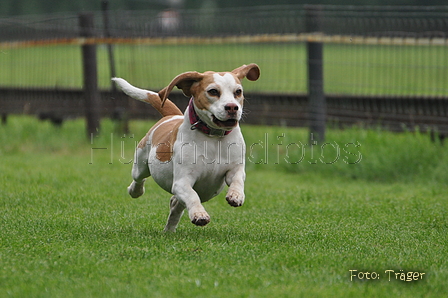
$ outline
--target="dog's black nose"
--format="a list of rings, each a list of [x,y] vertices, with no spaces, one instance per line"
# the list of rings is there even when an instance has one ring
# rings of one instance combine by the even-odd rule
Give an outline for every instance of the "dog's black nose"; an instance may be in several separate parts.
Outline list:
[[[233,103],[228,103],[230,104],[225,105],[225,110],[229,113],[236,113],[236,110],[237,112],[239,108],[237,104]]]

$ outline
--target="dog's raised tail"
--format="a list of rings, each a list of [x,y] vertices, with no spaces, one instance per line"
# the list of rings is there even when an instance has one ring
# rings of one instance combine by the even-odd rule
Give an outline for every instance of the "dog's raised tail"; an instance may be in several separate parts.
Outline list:
[[[140,101],[150,104],[164,117],[174,115],[183,115],[180,109],[172,102],[168,98],[163,105],[158,93],[152,91],[141,89],[131,85],[125,80],[121,78],[111,78],[123,92],[129,96]]]

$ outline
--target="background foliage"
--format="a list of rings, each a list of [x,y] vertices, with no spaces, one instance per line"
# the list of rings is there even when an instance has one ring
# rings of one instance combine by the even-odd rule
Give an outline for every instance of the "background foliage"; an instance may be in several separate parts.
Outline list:
[[[278,0],[274,2],[267,0],[205,0],[197,1],[193,0],[177,1],[149,0],[110,0],[110,8],[118,10],[134,10],[165,9],[176,4],[173,3],[185,2],[179,6],[186,8],[215,7],[221,8],[251,6],[254,5],[271,5],[275,2],[276,5],[307,4],[354,5],[353,1],[343,0],[334,1],[330,0],[309,0],[305,1],[287,0]],[[73,11],[77,12],[84,11],[93,11],[100,10],[101,5],[99,0],[92,1],[90,0],[66,1],[54,0],[2,0],[0,3],[0,16],[7,16],[29,14],[38,14]],[[440,0],[358,0],[355,5],[446,5],[446,1]]]

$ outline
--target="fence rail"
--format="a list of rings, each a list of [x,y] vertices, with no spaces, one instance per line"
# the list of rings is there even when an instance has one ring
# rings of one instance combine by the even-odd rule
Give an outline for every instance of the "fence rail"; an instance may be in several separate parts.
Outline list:
[[[448,135],[447,105],[448,101],[448,6],[426,7],[279,6],[221,10],[181,11],[120,11],[108,12],[110,27],[104,30],[102,24],[104,13],[94,13],[90,37],[80,37],[78,15],[55,15],[0,19],[0,61],[4,67],[4,73],[0,75],[0,114],[36,111],[70,117],[85,114],[82,91],[66,89],[77,85],[62,85],[57,81],[49,81],[51,76],[36,73],[32,80],[45,81],[36,85],[22,85],[27,80],[16,69],[22,69],[28,73],[33,65],[38,73],[50,63],[51,69],[59,67],[47,58],[27,58],[27,65],[16,65],[22,60],[13,57],[14,51],[55,48],[59,46],[82,47],[106,45],[119,48],[128,47],[126,56],[108,60],[118,62],[117,75],[122,77],[124,70],[134,84],[144,87],[140,77],[149,76],[144,63],[153,60],[152,71],[164,78],[161,83],[149,83],[157,89],[180,71],[216,69],[216,65],[229,70],[243,63],[258,62],[262,69],[262,92],[248,88],[249,96],[247,122],[301,126],[309,125],[314,114],[321,113],[309,110],[313,102],[311,86],[320,86],[321,90],[314,94],[326,93],[322,108],[329,123],[340,125],[359,123],[382,126],[395,131],[417,128],[434,130],[443,135]],[[107,89],[100,92],[102,115],[109,115],[118,109],[128,108],[132,117],[154,117],[152,110],[127,100],[123,95],[112,94]],[[300,70],[317,66],[313,73],[323,73],[319,83],[309,84],[311,73]],[[74,64],[71,71],[72,81],[82,82],[80,68]],[[317,48],[324,46],[320,56],[310,56],[310,49]],[[99,74],[109,82],[110,74],[99,65]],[[270,82],[283,86],[296,85],[301,80],[300,87],[282,89]],[[178,55],[187,55],[194,62],[185,63]],[[74,60],[72,51],[63,61]],[[164,67],[172,70],[165,79]],[[175,96],[181,106],[183,102],[179,95]],[[214,45],[206,50],[193,51]],[[411,92],[399,93],[406,88]],[[177,49],[189,50],[185,54]]]
[[[437,132],[443,137],[448,135],[448,100],[444,98],[411,97],[353,96],[333,95],[326,95],[327,109],[327,120],[330,126],[342,128],[355,124],[367,127],[378,127],[397,132],[419,130],[423,132]],[[81,117],[85,116],[84,95],[83,90],[69,89],[32,89],[0,88],[0,105],[4,114],[30,114],[48,118],[57,122],[66,119]],[[308,104],[308,96],[304,94],[291,95],[267,93],[250,93],[246,95],[245,113],[243,121],[250,124],[290,126],[306,127],[309,123]],[[153,108],[146,104],[130,99],[122,93],[114,94],[110,91],[102,90],[100,94],[102,117],[119,118],[125,111],[130,118],[137,119],[156,119],[160,116]],[[189,101],[180,93],[174,92],[169,98],[184,111]]]
[[[335,44],[381,45],[416,46],[448,46],[448,38],[426,37],[375,37],[363,36],[341,35],[327,35],[319,33],[303,33],[301,34],[286,34],[282,35],[278,34],[247,35],[237,36],[215,37],[162,37],[130,38],[94,37],[88,38],[84,37],[70,38],[59,38],[40,40],[12,41],[0,42],[0,49],[8,49],[43,46],[72,45],[80,46],[85,45],[101,45],[105,44],[118,45],[185,45],[200,44],[204,45],[217,44],[237,44],[248,43],[252,44],[259,43],[286,43],[317,42]]]

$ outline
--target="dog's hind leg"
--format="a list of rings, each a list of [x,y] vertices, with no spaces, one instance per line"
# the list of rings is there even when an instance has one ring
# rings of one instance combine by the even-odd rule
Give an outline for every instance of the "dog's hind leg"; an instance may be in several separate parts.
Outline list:
[[[132,181],[132,182],[128,188],[127,187],[128,192],[132,198],[137,198],[143,195],[145,191],[144,184],[144,183],[146,179],[142,179],[142,181],[140,182]]]
[[[132,198],[137,198],[144,194],[145,191],[144,186],[145,179],[150,176],[150,173],[148,165],[147,152],[144,148],[137,148],[135,152],[135,156],[132,171],[132,176],[133,180],[129,187],[127,188],[128,192]]]
[[[167,221],[164,231],[174,232],[175,231],[181,217],[182,217],[185,207],[183,203],[177,200],[175,196],[172,196],[170,202],[170,214]]]

